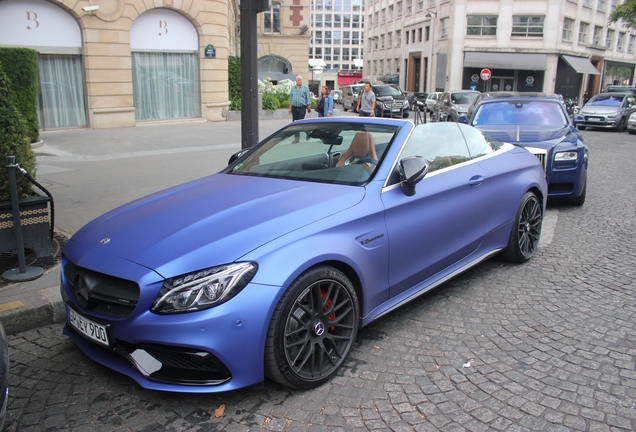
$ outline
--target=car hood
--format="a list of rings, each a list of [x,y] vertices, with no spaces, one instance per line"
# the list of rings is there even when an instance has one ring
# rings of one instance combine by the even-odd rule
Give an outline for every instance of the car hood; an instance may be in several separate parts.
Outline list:
[[[585,115],[592,115],[596,114],[605,115],[617,113],[621,111],[621,107],[609,106],[586,106],[581,110],[580,114]]]
[[[287,233],[355,205],[364,197],[365,188],[308,182],[223,174],[216,174],[211,176],[175,187],[137,200],[109,212],[91,222],[78,231],[69,242],[68,247],[78,243],[102,253],[111,254],[155,270],[164,277],[175,276],[174,271],[191,271],[213,265],[233,262],[250,251]],[[187,264],[188,270],[179,265],[175,270],[172,262],[177,260]]]
[[[475,127],[480,130],[493,141],[499,141],[519,144],[520,145],[541,148],[546,150],[554,147],[569,137],[572,132],[570,126],[556,129],[531,127],[525,126],[492,126],[485,125]]]

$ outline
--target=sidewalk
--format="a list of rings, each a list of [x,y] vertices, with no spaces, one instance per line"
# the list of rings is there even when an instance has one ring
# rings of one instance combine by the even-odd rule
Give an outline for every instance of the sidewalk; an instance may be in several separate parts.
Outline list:
[[[90,129],[44,132],[40,136],[44,144],[34,149],[38,164],[36,179],[53,194],[55,206],[55,227],[57,233],[69,237],[86,223],[112,208],[153,192],[216,172],[226,166],[229,156],[241,148],[241,122],[212,122],[194,121],[190,122],[161,123],[127,128],[94,130]],[[7,334],[14,334],[50,324],[64,322],[66,318],[60,292],[60,267],[57,263],[34,281],[0,285],[0,319]],[[291,119],[263,120],[259,121],[259,140],[264,138],[290,122]]]

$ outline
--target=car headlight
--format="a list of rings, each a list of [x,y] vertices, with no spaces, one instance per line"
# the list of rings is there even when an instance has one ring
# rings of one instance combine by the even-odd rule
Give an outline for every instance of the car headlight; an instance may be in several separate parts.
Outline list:
[[[635,112],[631,114],[629,118],[629,121],[636,121],[636,112]]]
[[[607,117],[609,119],[614,119],[618,117],[620,115],[617,113],[611,113],[613,114],[608,114]]]
[[[376,101],[376,105],[380,108],[384,108],[385,106],[384,102],[380,101]]]
[[[404,107],[408,107],[407,108],[409,107],[409,103],[406,99],[404,102]]]
[[[575,162],[578,158],[578,153],[575,151],[569,151],[567,152],[559,152],[555,154],[555,161],[560,162]]]
[[[244,288],[254,276],[258,268],[257,264],[253,262],[241,262],[217,266],[173,278],[167,279],[154,302],[151,309],[152,312],[164,314],[196,311],[210,308],[229,300]]]

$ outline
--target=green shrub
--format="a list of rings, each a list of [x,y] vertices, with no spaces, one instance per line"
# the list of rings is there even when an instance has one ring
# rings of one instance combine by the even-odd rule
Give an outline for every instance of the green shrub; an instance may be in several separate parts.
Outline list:
[[[228,88],[229,90],[228,97],[231,102],[230,110],[241,110],[241,62],[240,57],[233,56],[229,56],[228,61]]]
[[[37,142],[39,135],[39,127],[37,115],[38,85],[38,69],[37,65],[38,53],[34,49],[21,48],[10,48],[0,47],[0,70],[4,70],[5,74],[9,81],[15,109],[19,112],[25,123],[26,132],[29,138],[30,142]]]
[[[262,105],[262,109],[265,110],[270,113],[280,108],[280,103],[278,99],[275,94],[263,94]]]
[[[5,201],[10,199],[9,185],[8,173],[6,168],[7,156],[15,156],[16,162],[30,174],[35,177],[35,169],[36,163],[35,159],[26,130],[25,124],[19,113],[15,108],[13,104],[13,96],[10,87],[9,81],[5,73],[0,68],[0,167],[0,201]],[[34,194],[31,183],[20,173],[16,171],[16,176],[18,193],[18,197],[23,198]]]

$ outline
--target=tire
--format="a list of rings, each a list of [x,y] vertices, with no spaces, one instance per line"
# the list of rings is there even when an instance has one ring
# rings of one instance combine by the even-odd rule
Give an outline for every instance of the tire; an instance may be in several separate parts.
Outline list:
[[[523,197],[519,205],[511,232],[508,244],[501,254],[504,260],[516,263],[524,263],[531,259],[537,248],[540,238],[542,223],[542,211],[541,203],[535,194],[529,191]]]
[[[636,134],[636,130],[628,130],[628,133],[632,135]]]
[[[309,389],[322,385],[334,376],[346,360],[354,345],[359,325],[359,308],[357,294],[349,279],[341,272],[332,267],[321,266],[306,271],[293,282],[281,299],[275,310],[268,330],[265,351],[265,372],[270,379],[286,386],[298,389]]]
[[[586,130],[586,126],[579,125],[577,126],[579,130]]]
[[[573,206],[582,206],[585,202],[586,198],[586,194],[587,184],[586,182],[581,193],[579,197],[573,198],[569,200],[569,204]]]
[[[621,117],[621,118],[618,124],[615,129],[616,132],[622,132],[625,130],[626,126],[626,121],[624,117]]]

